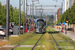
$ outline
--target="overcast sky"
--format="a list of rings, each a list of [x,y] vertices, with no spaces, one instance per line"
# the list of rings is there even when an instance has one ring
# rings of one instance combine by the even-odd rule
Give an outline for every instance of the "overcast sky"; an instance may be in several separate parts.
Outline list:
[[[39,3],[41,4],[35,4],[38,5],[60,5],[61,7],[61,2],[64,0],[58,0],[56,3],[56,0],[39,0]],[[54,9],[52,10],[45,10],[44,9],[43,14],[54,14],[51,12],[56,12],[59,7],[42,7],[45,9]],[[19,0],[10,0],[10,4],[14,7],[20,8],[19,7]],[[6,4],[6,0],[0,0],[2,3],[2,5]],[[28,5],[32,4],[32,0],[28,0]],[[21,9],[23,12],[23,6],[22,4]],[[38,3],[38,1],[35,1],[35,3]],[[31,14],[29,12],[31,11],[28,11],[28,14]],[[20,0],[22,1],[24,0]],[[37,8],[39,8],[38,6]],[[38,10],[38,12],[39,12],[39,11]]]

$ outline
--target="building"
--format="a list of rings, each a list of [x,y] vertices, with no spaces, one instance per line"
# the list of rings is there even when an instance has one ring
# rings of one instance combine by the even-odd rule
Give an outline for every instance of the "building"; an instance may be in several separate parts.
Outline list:
[[[62,15],[65,11],[65,0],[63,0],[62,11]]]
[[[57,11],[57,21],[58,19],[60,14],[62,14],[62,8],[59,8]]]
[[[69,7],[70,9],[73,4],[74,2],[75,4],[75,0],[63,0],[62,12],[63,14]]]
[[[52,22],[56,22],[57,20],[57,13],[55,13],[54,17],[54,21]]]
[[[75,0],[71,0],[71,6],[72,6],[74,2],[75,4]]]
[[[71,8],[72,4],[72,0],[65,0],[65,4],[64,2],[65,7],[65,11],[69,8]]]

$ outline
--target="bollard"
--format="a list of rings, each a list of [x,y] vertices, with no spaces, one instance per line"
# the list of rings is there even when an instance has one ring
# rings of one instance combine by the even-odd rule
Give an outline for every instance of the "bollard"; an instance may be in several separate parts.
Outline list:
[[[58,27],[57,28],[58,30]]]
[[[33,30],[34,32],[34,27]]]
[[[66,25],[65,26],[65,34],[67,34]]]
[[[63,28],[61,28],[61,32],[63,32]]]
[[[27,33],[27,29],[26,27],[26,31]]]
[[[29,28],[29,35],[31,33]]]
[[[65,30],[65,34],[67,34],[66,28]]]

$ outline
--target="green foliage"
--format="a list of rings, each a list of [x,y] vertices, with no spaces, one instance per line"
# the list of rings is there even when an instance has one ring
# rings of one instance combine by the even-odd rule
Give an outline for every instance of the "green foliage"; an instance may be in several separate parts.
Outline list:
[[[17,22],[15,23],[19,24],[19,9],[16,9],[18,8],[11,6],[13,5],[10,5],[9,12],[9,18],[10,20],[8,21],[13,22]],[[6,25],[6,5],[2,6],[1,1],[0,3],[0,25]],[[21,12],[21,26],[23,23],[23,12]],[[25,17],[26,19],[26,16]]]
[[[73,24],[75,24],[75,2],[72,7],[67,9],[63,14],[59,16],[58,22],[59,24],[62,20],[62,22],[68,21],[68,23]]]
[[[59,17],[58,21],[56,22],[60,23],[62,19],[62,13]]]
[[[47,26],[49,26],[49,21],[47,21]]]
[[[57,23],[57,21],[52,24],[56,25]]]

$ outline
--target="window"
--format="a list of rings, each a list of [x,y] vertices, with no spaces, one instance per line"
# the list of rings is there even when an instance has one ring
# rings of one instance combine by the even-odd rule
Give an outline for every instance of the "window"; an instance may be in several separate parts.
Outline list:
[[[62,9],[59,9],[59,11],[62,11]]]

